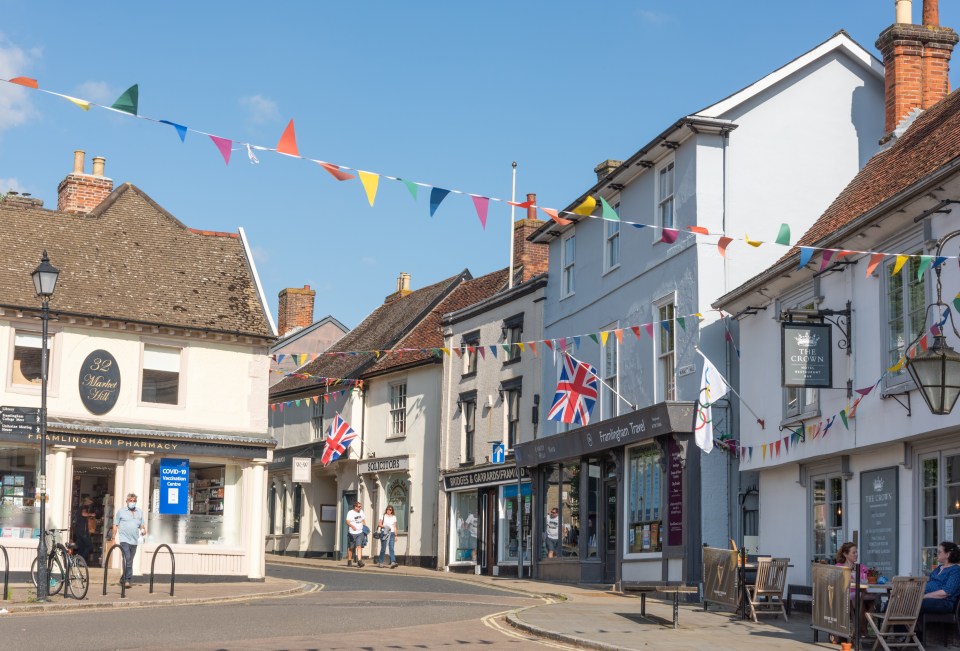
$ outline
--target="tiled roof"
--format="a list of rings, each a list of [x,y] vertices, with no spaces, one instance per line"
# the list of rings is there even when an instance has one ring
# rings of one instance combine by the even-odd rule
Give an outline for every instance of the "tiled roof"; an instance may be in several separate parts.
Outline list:
[[[506,286],[508,278],[507,268],[467,281],[457,287],[439,304],[424,317],[410,333],[396,344],[398,348],[434,349],[443,347],[443,338],[441,326],[442,315],[462,309],[491,297]],[[420,362],[436,360],[441,361],[431,351],[423,352],[405,353],[401,356],[393,355],[381,359],[364,372],[364,377],[376,375]]]
[[[273,336],[238,234],[209,234],[188,229],[132,184],[123,184],[90,214],[72,214],[0,201],[0,217],[3,258],[0,268],[0,304],[34,309],[40,306],[29,274],[38,266],[42,252],[47,249],[51,263],[61,271],[50,309],[58,312],[265,337]]]
[[[376,309],[361,323],[328,349],[326,353],[382,350],[398,346],[397,342],[409,332],[456,287],[470,277],[469,272],[465,270],[457,275],[385,303]],[[358,378],[361,372],[377,359],[371,354],[324,355],[301,368],[297,372],[315,376],[341,378]],[[270,388],[270,397],[294,391],[317,388],[317,381],[310,378],[288,377]]]

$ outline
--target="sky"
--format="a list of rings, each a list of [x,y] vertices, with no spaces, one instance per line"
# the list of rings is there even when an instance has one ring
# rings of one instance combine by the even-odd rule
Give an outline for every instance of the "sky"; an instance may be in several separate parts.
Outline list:
[[[604,159],[626,159],[672,123],[752,83],[843,30],[875,55],[876,36],[894,21],[893,0],[746,0],[730,3],[703,0],[414,2],[168,2],[158,3],[4,0],[0,37],[0,79],[24,76],[38,79],[39,87],[110,106],[130,85],[139,84],[139,113],[231,139],[274,148],[292,118],[301,156],[489,197],[511,198],[511,163],[517,161],[516,196],[537,193],[539,205],[562,209],[596,182],[593,168]],[[228,167],[209,138],[190,132],[182,144],[173,128],[95,108],[86,112],[59,98],[0,82],[0,191],[30,192],[55,209],[57,184],[72,170],[73,150],[81,149],[106,160],[106,175],[118,184],[132,182],[191,229],[246,233],[273,318],[281,289],[309,285],[316,290],[315,320],[330,314],[352,328],[394,291],[398,274],[408,272],[414,290],[468,269],[476,277],[508,265],[510,208],[493,202],[484,230],[468,197],[450,194],[431,217],[427,187],[415,202],[402,183],[382,179],[372,208],[359,181],[337,182],[316,164],[261,150],[251,165],[245,151],[234,150]],[[960,2],[942,1],[941,24],[960,28]],[[914,0],[914,22],[919,22],[922,0]]]

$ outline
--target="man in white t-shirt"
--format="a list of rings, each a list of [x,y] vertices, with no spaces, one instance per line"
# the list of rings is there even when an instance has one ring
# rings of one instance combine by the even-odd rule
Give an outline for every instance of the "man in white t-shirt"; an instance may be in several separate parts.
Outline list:
[[[362,504],[356,501],[353,509],[347,513],[345,518],[348,526],[348,547],[347,551],[348,559],[347,565],[351,567],[355,553],[358,569],[365,566],[362,560],[362,547],[361,540],[364,534],[363,530],[365,523],[365,517],[362,511]]]
[[[559,547],[559,529],[560,525],[558,508],[554,507],[550,511],[546,521],[546,525],[545,529],[547,554],[549,558],[554,558]]]

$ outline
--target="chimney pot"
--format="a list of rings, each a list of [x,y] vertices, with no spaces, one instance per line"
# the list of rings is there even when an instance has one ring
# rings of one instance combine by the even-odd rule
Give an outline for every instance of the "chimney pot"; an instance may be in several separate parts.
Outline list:
[[[406,272],[401,272],[397,280],[397,292],[410,292],[410,274]]]
[[[536,199],[537,195],[534,193],[527,193],[527,202],[531,204],[527,209],[527,219],[537,219],[537,209],[536,205],[537,201]]]
[[[308,327],[313,323],[315,291],[310,289],[309,284],[301,288],[286,288],[279,293],[278,314],[278,334],[282,337],[293,331]]]
[[[601,181],[622,165],[623,161],[609,159],[602,162],[593,169],[597,176],[597,180]]]
[[[85,152],[82,150],[75,150],[74,155],[74,161],[73,174],[84,174]]]
[[[922,25],[939,27],[939,21],[938,0],[924,0],[922,8]]]
[[[92,158],[93,164],[93,176],[100,177],[104,177],[105,158],[100,156]]]

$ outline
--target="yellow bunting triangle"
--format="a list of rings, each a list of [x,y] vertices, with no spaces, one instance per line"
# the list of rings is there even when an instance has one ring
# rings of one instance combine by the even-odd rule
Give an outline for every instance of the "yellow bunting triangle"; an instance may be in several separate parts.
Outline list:
[[[592,196],[588,196],[580,205],[573,210],[573,213],[584,216],[590,216],[595,208],[597,203],[595,199]]]
[[[609,331],[602,331],[600,332],[601,344],[603,346],[605,346],[608,338],[609,336]]]
[[[910,257],[906,255],[898,255],[896,261],[894,268],[891,275],[896,275],[902,268],[906,262]]]
[[[366,192],[367,197],[371,207],[375,204],[374,203],[378,189],[379,179],[379,174],[361,171],[358,171],[359,176]]]
[[[450,349],[446,348],[441,348],[442,352],[447,355],[449,356],[450,354]]]
[[[91,104],[87,101],[79,99],[64,95],[66,99],[80,108],[85,111],[89,111]]]
[[[903,368],[905,360],[905,357],[899,360],[895,365],[887,369],[888,372],[895,373],[899,372]]]
[[[519,341],[516,345],[518,346],[520,351],[524,353],[525,347],[524,343],[520,342]]]
[[[751,246],[755,248],[760,246],[764,242],[760,241],[754,241],[750,240],[748,235],[745,235],[745,242]]]

